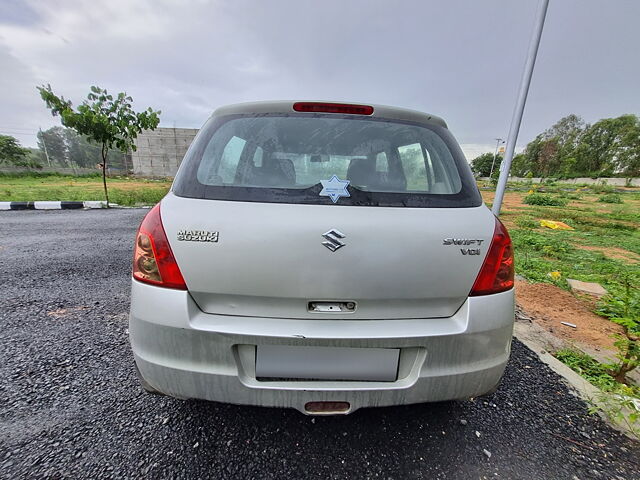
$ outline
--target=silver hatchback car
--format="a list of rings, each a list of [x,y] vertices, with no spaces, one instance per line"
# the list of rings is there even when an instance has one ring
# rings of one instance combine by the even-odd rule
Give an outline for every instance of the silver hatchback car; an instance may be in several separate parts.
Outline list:
[[[506,229],[483,203],[467,162],[443,120],[432,115],[387,106],[283,101],[233,105],[216,110],[191,144],[168,195],[146,215],[138,231],[134,254],[129,337],[142,384],[147,390],[181,398],[193,398],[240,404],[295,408],[307,414],[347,414],[361,408],[469,398],[492,392],[498,385],[509,357],[514,317],[513,249]]]

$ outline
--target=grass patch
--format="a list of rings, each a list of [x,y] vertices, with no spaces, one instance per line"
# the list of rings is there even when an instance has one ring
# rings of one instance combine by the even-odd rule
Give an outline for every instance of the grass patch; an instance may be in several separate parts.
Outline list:
[[[99,174],[83,176],[74,176],[54,174],[34,174],[30,173],[20,175],[12,174],[0,175],[0,201],[70,201],[103,200],[104,194],[101,176]],[[111,202],[127,206],[155,204],[166,194],[171,184],[171,180],[153,180],[125,177],[112,177],[107,180]]]
[[[603,193],[607,194],[615,192],[615,188],[613,186],[604,184],[598,184],[594,185],[590,185],[589,188],[595,193]]]
[[[552,283],[567,289],[566,278],[573,278],[584,281],[600,283],[607,288],[618,285],[620,278],[625,275],[634,277],[640,274],[640,267],[636,264],[629,264],[607,257],[599,252],[584,250],[576,247],[576,245],[601,244],[610,245],[612,235],[605,237],[600,236],[582,237],[574,231],[546,231],[542,229],[533,230],[511,229],[510,234],[514,243],[516,259],[516,272],[532,281]],[[638,238],[627,236],[628,248],[640,248]],[[560,279],[552,278],[547,274],[553,271],[561,271]],[[623,240],[617,243],[625,245]]]
[[[529,229],[533,229],[539,227],[539,222],[533,216],[529,215],[522,215],[515,218],[515,224],[520,228]]]
[[[618,382],[608,373],[609,366],[600,363],[589,355],[579,351],[571,349],[563,349],[555,352],[555,357],[568,366],[577,373],[604,392],[634,396],[640,398],[640,388],[632,385],[625,385]]]
[[[601,196],[590,189],[578,188],[572,193],[563,193],[566,186],[561,185],[550,187],[544,185],[544,190],[557,189],[555,193],[531,193],[527,195],[519,187],[514,191],[508,190],[503,205],[503,212],[509,222],[509,231],[514,243],[516,260],[516,272],[531,281],[551,283],[567,289],[566,278],[597,282],[609,290],[619,288],[622,277],[638,278],[640,274],[640,263],[633,262],[633,253],[640,255],[640,193],[633,191],[616,192],[624,200],[623,204],[612,204],[596,201]],[[561,221],[575,229],[566,231],[554,230],[540,227],[540,219]],[[614,246],[618,256],[626,250],[631,252],[629,260],[606,257],[606,250]],[[563,208],[547,205],[549,199],[560,198],[568,203]],[[601,247],[604,253],[577,248],[582,246],[589,247]],[[542,201],[534,200],[534,204],[524,203],[534,195]],[[557,271],[562,273],[558,279],[548,274]],[[483,193],[488,199],[492,199],[492,193]],[[533,186],[529,189],[540,190],[540,186]]]
[[[597,201],[603,203],[616,204],[620,204],[624,203],[621,196],[618,194],[614,193],[611,193],[600,196]]]
[[[568,199],[558,196],[554,196],[549,194],[541,193],[533,193],[524,197],[523,203],[530,205],[551,206],[566,206],[568,203]]]

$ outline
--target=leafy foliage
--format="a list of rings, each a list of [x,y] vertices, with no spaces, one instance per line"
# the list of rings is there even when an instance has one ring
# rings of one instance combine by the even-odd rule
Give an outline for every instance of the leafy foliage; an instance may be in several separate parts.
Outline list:
[[[494,162],[494,153],[485,153],[473,159],[470,164],[473,171],[477,176],[485,177],[489,177],[491,170],[492,165],[494,165],[493,170],[499,172],[499,168],[502,161],[502,156],[498,154],[495,158],[495,165]]]
[[[79,134],[72,129],[56,126],[44,131],[38,132],[38,146],[41,153],[41,157],[48,158],[52,165],[58,165],[64,167],[75,166],[87,168],[92,168],[101,162],[101,147],[96,143],[89,141],[88,137]],[[108,165],[116,168],[119,170],[126,170],[126,164],[125,155],[117,150],[111,150],[108,154]]]
[[[29,150],[20,146],[18,140],[11,136],[5,135],[0,135],[0,164],[6,164],[20,166],[31,166],[28,158]]]
[[[523,203],[531,205],[548,206],[567,206],[568,200],[564,198],[558,196],[554,196],[547,194],[537,193],[533,193],[524,197]]]
[[[613,291],[603,299],[597,312],[623,327],[624,335],[618,335],[614,344],[618,350],[617,357],[619,362],[611,368],[612,375],[619,381],[624,382],[626,373],[640,366],[640,294],[637,288],[632,288],[630,277],[624,277],[624,286],[621,290]]]
[[[628,394],[612,394],[602,393],[590,402],[589,412],[593,414],[601,411],[612,423],[620,425],[637,440],[640,440],[640,415],[637,408],[637,400]]]
[[[590,356],[577,350],[569,349],[561,349],[555,353],[555,357],[586,379],[595,386],[606,392],[620,392],[620,385],[609,373],[609,368],[605,365],[600,363]]]
[[[522,156],[512,164],[512,174],[523,176],[530,172],[533,176],[549,177],[549,176],[566,178],[579,176],[592,177],[613,175],[634,176],[640,175],[640,121],[636,115],[627,114],[616,118],[605,118],[589,126],[579,117],[573,114],[565,117],[539,135],[528,144]]]
[[[155,111],[150,108],[142,112],[135,112],[132,105],[132,98],[121,92],[115,97],[109,94],[106,90],[96,86],[92,86],[86,100],[74,110],[71,102],[53,93],[52,88],[48,85],[38,87],[41,96],[54,116],[60,116],[63,125],[74,130],[80,135],[84,135],[92,141],[101,146],[102,168],[105,197],[108,205],[109,201],[106,180],[108,153],[111,149],[117,149],[124,153],[136,149],[134,140],[141,131],[147,129],[155,129],[159,122],[159,111]]]
[[[622,204],[623,202],[622,197],[618,194],[613,193],[609,193],[601,196],[598,198],[598,202],[614,204]]]

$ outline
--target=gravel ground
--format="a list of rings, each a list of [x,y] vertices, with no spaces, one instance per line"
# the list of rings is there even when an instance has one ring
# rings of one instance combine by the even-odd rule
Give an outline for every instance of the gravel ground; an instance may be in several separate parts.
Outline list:
[[[145,395],[136,383],[127,336],[129,272],[133,236],[144,210],[0,212],[0,346],[0,478],[9,478],[365,478],[466,478],[640,479],[640,447],[589,414],[585,404],[570,394],[559,378],[517,341],[501,388],[490,399],[389,408],[362,409],[347,417],[309,418],[293,410],[242,407]]]

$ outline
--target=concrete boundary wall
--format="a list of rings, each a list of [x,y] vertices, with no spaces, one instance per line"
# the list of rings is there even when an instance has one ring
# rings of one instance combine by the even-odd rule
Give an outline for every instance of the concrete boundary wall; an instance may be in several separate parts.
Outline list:
[[[144,131],[139,134],[135,142],[137,149],[131,153],[134,175],[141,176],[164,177],[174,177],[187,150],[199,129],[175,128],[159,128],[153,131]]]

